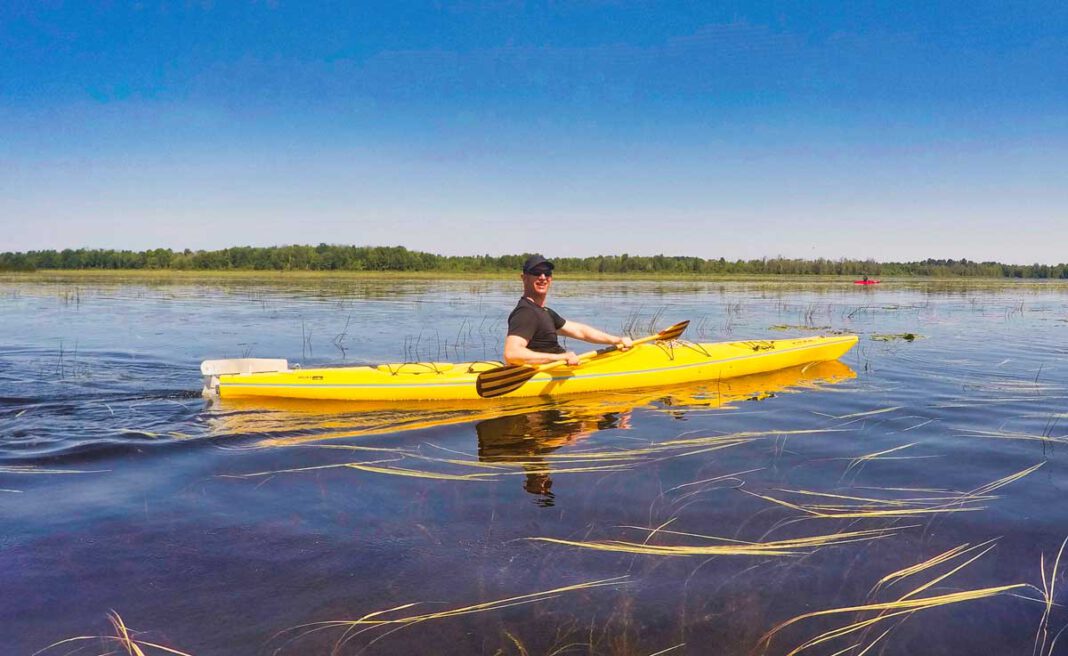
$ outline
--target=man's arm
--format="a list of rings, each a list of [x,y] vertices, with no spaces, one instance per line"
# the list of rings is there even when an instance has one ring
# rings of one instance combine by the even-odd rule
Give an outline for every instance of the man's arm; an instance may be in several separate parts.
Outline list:
[[[571,351],[563,353],[547,353],[534,351],[526,347],[530,341],[518,335],[508,335],[505,340],[504,353],[504,358],[507,364],[520,364],[535,365],[544,364],[561,360],[567,360],[568,365],[574,366],[580,363],[575,353]]]
[[[565,335],[565,336],[596,344],[615,344],[620,346],[622,351],[631,347],[632,343],[631,337],[623,336],[618,336],[607,333],[582,323],[567,320],[562,327],[558,328],[558,332]]]

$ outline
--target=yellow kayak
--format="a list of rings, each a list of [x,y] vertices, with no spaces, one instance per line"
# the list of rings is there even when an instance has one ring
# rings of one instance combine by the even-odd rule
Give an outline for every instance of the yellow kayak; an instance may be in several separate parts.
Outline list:
[[[626,351],[615,351],[598,356],[575,367],[560,367],[538,373],[507,397],[535,397],[657,387],[724,379],[768,372],[810,363],[837,360],[858,342],[855,334],[787,339],[708,343],[695,343],[679,340],[644,343]],[[484,400],[477,395],[475,383],[479,373],[502,366],[500,362],[476,362],[454,363],[426,362],[308,369],[290,368],[285,360],[240,359],[207,361],[201,365],[205,380],[205,394],[228,398],[261,397],[379,402]]]

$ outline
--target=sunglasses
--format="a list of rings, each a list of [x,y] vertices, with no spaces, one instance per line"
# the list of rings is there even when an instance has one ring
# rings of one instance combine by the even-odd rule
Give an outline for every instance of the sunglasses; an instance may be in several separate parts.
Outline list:
[[[536,278],[543,275],[547,278],[552,278],[552,270],[543,268],[537,268],[531,270],[526,273],[531,276]]]

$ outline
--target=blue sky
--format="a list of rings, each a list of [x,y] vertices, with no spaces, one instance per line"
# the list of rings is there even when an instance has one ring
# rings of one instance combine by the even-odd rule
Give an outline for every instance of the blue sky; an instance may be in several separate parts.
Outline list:
[[[318,242],[393,245],[448,254],[542,252],[556,256],[632,253],[737,258],[776,256],[902,260],[942,257],[1026,263],[1063,261],[1068,236],[1068,2],[435,2],[6,2],[0,3],[0,251],[74,247],[195,248]]]

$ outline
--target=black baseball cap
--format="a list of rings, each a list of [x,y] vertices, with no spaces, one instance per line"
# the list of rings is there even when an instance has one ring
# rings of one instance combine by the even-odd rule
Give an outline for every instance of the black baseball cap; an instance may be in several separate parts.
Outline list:
[[[528,257],[523,264],[522,272],[528,274],[537,267],[544,266],[551,270],[554,270],[554,264],[549,260],[539,254],[535,254]]]

